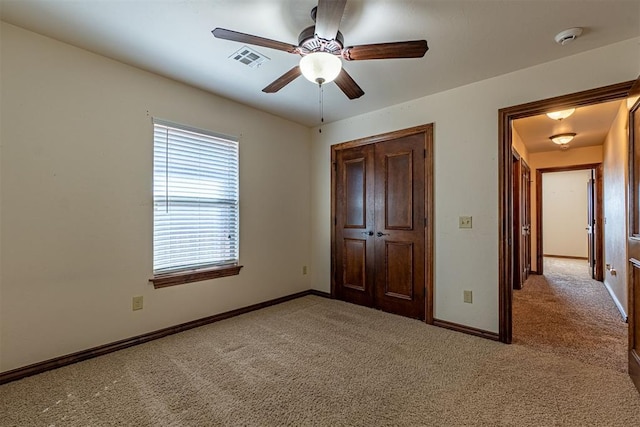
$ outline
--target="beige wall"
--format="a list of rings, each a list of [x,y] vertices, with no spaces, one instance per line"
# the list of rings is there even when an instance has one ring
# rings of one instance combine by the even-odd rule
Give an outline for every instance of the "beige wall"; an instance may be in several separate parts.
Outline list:
[[[330,145],[426,123],[434,123],[435,189],[435,317],[494,332],[498,332],[498,109],[633,79],[640,75],[640,58],[639,39],[634,39],[421,98],[377,111],[325,125],[320,133],[312,131],[312,262],[314,271],[312,284],[315,289],[330,291]],[[473,215],[473,230],[461,230],[457,227],[459,215]],[[473,304],[463,304],[463,292],[466,288],[473,291]]]
[[[528,150],[519,134],[515,128],[512,123],[512,146],[524,161],[529,165],[529,154]]]
[[[322,133],[233,102],[3,23],[0,41],[0,113],[0,200],[2,207],[0,222],[0,370],[6,370],[310,288],[330,291],[330,144],[427,123],[435,123],[435,317],[495,332],[498,328],[498,176],[497,109],[632,79],[640,73],[639,39],[634,39],[418,99],[375,112],[325,125]],[[245,266],[239,276],[157,290],[147,282],[152,270],[152,139],[151,116],[240,137],[241,263]],[[473,230],[458,230],[458,215],[473,215]],[[144,295],[144,310],[131,312],[131,296]],[[474,290],[474,304],[462,304],[462,289]],[[310,276],[301,275],[302,264],[310,267]]]
[[[3,23],[1,27],[1,129],[0,198],[2,202],[1,237],[0,370],[4,371],[177,324],[286,295],[310,288],[309,276],[302,276],[302,265],[310,265],[309,129],[300,125]],[[152,116],[240,137],[240,262],[245,266],[238,276],[156,290],[147,282],[152,273]],[[131,312],[131,300],[134,295],[144,296],[144,310]]]
[[[537,190],[536,177],[538,168],[539,169],[587,164],[601,163],[603,159],[602,145],[561,151],[557,150],[548,152],[534,153],[530,154],[530,164],[532,175],[532,181],[531,192],[532,196],[531,207],[532,213],[531,236],[532,246],[531,250],[532,254],[532,269],[535,270],[536,266],[537,240],[537,235],[538,231],[536,214],[537,206],[536,196]]]
[[[548,255],[588,258],[587,228],[588,223],[587,196],[587,184],[591,177],[591,170],[579,170],[562,172],[546,173],[542,176],[543,237],[543,254]],[[588,267],[585,262],[585,272]]]
[[[604,186],[604,215],[606,222],[604,226],[604,264],[610,264],[617,274],[612,276],[611,271],[604,269],[604,282],[621,312],[626,316],[627,310],[627,217],[627,202],[626,198],[628,178],[628,111],[626,102],[622,102],[616,117],[604,142],[604,160],[603,164]]]

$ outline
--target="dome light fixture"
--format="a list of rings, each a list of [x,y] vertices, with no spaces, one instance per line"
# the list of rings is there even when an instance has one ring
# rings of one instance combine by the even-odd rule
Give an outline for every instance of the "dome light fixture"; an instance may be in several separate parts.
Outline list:
[[[561,146],[568,144],[569,142],[573,140],[576,135],[576,133],[564,133],[562,134],[557,134],[550,137],[548,138],[553,142]]]
[[[305,78],[312,82],[320,85],[331,82],[340,74],[342,67],[342,63],[339,57],[330,53],[320,51],[308,54],[301,59],[299,64],[301,72]]]
[[[546,115],[550,118],[554,120],[562,120],[570,116],[575,112],[575,108],[571,108],[563,110],[546,113]]]

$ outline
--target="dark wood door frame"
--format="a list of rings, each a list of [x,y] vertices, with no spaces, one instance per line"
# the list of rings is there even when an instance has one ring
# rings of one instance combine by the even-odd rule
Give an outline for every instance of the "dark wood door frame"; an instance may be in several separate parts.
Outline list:
[[[336,235],[335,231],[336,215],[336,206],[335,202],[336,192],[336,160],[338,151],[346,149],[404,137],[421,133],[425,133],[425,154],[424,158],[425,164],[425,214],[426,218],[425,233],[425,322],[433,325],[433,304],[434,300],[433,289],[433,274],[434,268],[433,257],[434,239],[433,235],[434,219],[433,186],[433,123],[410,128],[337,144],[331,146],[331,265],[331,294],[334,299],[336,295],[336,282],[335,278],[336,270]]]
[[[523,285],[528,278],[531,272],[531,170],[526,161],[522,158],[520,166],[520,200],[521,222],[522,224],[520,232],[521,233],[520,258],[522,266],[521,271],[521,277],[520,281]]]
[[[512,213],[513,217],[513,247],[518,249],[513,251],[512,285],[514,289],[521,289],[523,284],[522,281],[521,268],[522,270],[520,249],[521,247],[521,226],[521,204],[518,202],[521,197],[521,175],[520,170],[522,159],[518,153],[513,149],[512,160],[513,167],[512,180],[512,195],[514,200]]]
[[[596,193],[595,197],[596,235],[595,237],[596,259],[595,279],[602,281],[604,273],[603,262],[603,226],[604,222],[603,199],[603,169],[601,163],[595,163],[558,167],[536,169],[536,222],[537,226],[536,243],[536,268],[538,274],[543,274],[543,207],[542,177],[543,173],[566,172],[580,170],[595,170]]]
[[[513,235],[512,200],[511,196],[512,170],[512,122],[517,119],[538,115],[556,110],[597,104],[603,102],[626,99],[635,81],[629,81],[621,83],[571,94],[500,109],[498,113],[499,177],[499,273],[498,281],[499,301],[499,341],[506,343],[511,343],[512,337],[512,285]]]
[[[640,98],[631,108],[629,118],[629,160],[628,205],[628,229],[627,244],[629,260],[628,269],[628,306],[629,342],[628,367],[629,375],[640,393],[640,193],[638,189],[640,185]],[[632,89],[632,95],[640,95],[640,76]]]

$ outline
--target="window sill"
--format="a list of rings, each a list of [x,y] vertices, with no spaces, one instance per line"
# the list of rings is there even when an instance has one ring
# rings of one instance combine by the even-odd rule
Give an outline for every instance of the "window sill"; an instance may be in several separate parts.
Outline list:
[[[161,288],[189,283],[231,276],[239,274],[240,270],[243,266],[237,265],[229,265],[225,266],[215,267],[206,269],[177,272],[156,275],[148,280],[153,284],[156,289]]]

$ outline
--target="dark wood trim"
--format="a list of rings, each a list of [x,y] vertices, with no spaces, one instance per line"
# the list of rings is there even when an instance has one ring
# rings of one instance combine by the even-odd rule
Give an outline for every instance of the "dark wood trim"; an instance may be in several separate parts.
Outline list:
[[[8,371],[0,373],[0,384],[6,383],[86,360],[161,338],[170,335],[230,318],[309,295],[327,296],[327,293],[316,290],[307,290],[300,292],[218,314],[158,330],[85,350]]]
[[[499,220],[499,275],[498,279],[499,317],[499,336],[501,342],[510,343],[512,339],[512,302],[511,263],[513,258],[512,233],[512,227],[510,185],[512,181],[511,159],[512,137],[512,120],[546,113],[559,109],[584,106],[626,98],[635,81],[629,81],[603,87],[500,109],[498,113],[498,139],[499,151],[498,166],[499,204],[498,208]],[[543,272],[536,267],[537,272]]]
[[[308,291],[310,296],[311,295],[312,295],[330,299],[332,298],[331,293],[314,289],[312,289]]]
[[[628,97],[631,97],[640,96],[640,75],[634,82],[634,83],[630,90],[629,89]]]
[[[351,148],[385,141],[422,133],[425,133],[425,180],[425,215],[426,219],[425,238],[425,323],[433,324],[434,284],[434,216],[434,190],[433,186],[434,180],[433,172],[434,168],[433,149],[433,124],[422,125],[336,144],[331,146],[331,270],[331,297],[335,298],[337,293],[335,276],[336,272],[335,246],[336,242],[335,234],[336,212],[335,198],[336,194],[336,160],[338,151]]]
[[[637,354],[635,350],[630,350],[628,360],[629,358],[628,368],[629,374],[632,379],[632,381],[640,393],[640,355]]]
[[[580,170],[595,170],[596,190],[595,214],[596,218],[596,234],[595,238],[596,254],[596,280],[603,280],[604,271],[602,266],[604,241],[603,240],[604,209],[602,204],[603,196],[603,176],[601,163],[590,163],[565,166],[536,169],[536,225],[537,229],[536,238],[536,269],[542,274],[544,274],[543,257],[548,256],[543,254],[543,220],[542,216],[543,208],[543,201],[542,174],[546,173],[565,172]],[[553,256],[558,257],[554,255],[548,255]]]
[[[540,274],[544,273],[542,252],[543,252],[542,230],[543,226],[542,211],[541,207],[542,203],[542,174],[540,170],[536,170],[536,213],[535,211],[536,219],[536,269]]]
[[[434,319],[433,325],[451,330],[492,340],[496,341],[500,341],[499,334],[492,332],[468,326],[462,325],[456,323],[438,319]]]
[[[341,150],[355,147],[365,145],[373,144],[391,139],[395,139],[417,134],[422,133],[427,133],[433,129],[433,124],[426,124],[405,129],[389,132],[383,134],[371,136],[359,139],[336,144],[331,146],[332,152],[335,150]],[[332,156],[332,163],[334,160]]]
[[[601,164],[595,168],[595,183],[596,187],[595,204],[595,219],[596,223],[595,238],[595,280],[604,281],[604,270],[605,266],[604,253],[604,183],[603,164]]]
[[[434,260],[434,218],[435,214],[434,201],[434,162],[433,139],[433,123],[420,127],[425,133],[426,140],[425,155],[425,216],[426,220],[425,229],[425,320],[426,324],[433,324],[434,318]]]
[[[554,258],[571,259],[584,260],[588,260],[588,257],[570,256],[563,255],[543,254],[544,257]]]
[[[205,269],[176,272],[156,275],[149,279],[156,289],[172,286],[195,282],[231,276],[239,274],[240,270],[243,266],[239,265],[214,267]]]
[[[627,226],[628,230],[627,249],[630,267],[627,274],[627,296],[628,336],[628,371],[633,383],[640,393],[640,356],[637,351],[639,346],[635,329],[638,325],[640,313],[640,296],[636,284],[636,275],[640,273],[640,260],[636,259],[637,254],[637,247],[640,240],[640,228],[638,223],[639,219],[637,214],[640,203],[636,186],[639,180],[640,166],[637,161],[640,156],[638,144],[640,140],[640,135],[636,135],[637,129],[636,114],[640,109],[640,99],[637,99],[629,112],[629,144],[628,151]],[[639,76],[631,90],[633,96],[640,95],[640,78]]]

